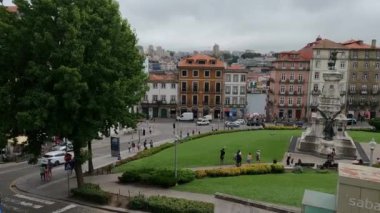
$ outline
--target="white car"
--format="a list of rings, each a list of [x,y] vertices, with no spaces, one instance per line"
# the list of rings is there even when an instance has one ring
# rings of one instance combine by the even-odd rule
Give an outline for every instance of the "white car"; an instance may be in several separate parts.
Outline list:
[[[65,163],[64,157],[65,157],[66,152],[62,151],[51,151],[53,152],[49,152],[43,155],[42,158],[39,159],[40,164],[43,164],[47,165],[49,160],[55,165],[53,166],[57,166],[61,164]]]
[[[53,147],[52,148],[53,151],[66,151],[66,147],[67,149],[67,151],[71,151],[73,150],[73,146],[72,142],[68,141],[67,140],[67,144],[66,146],[66,142],[64,142],[60,144]]]
[[[238,119],[234,122],[240,123],[238,124],[242,125],[246,124],[246,121],[243,119]]]
[[[197,121],[197,125],[209,125],[210,123],[208,120],[204,119]]]

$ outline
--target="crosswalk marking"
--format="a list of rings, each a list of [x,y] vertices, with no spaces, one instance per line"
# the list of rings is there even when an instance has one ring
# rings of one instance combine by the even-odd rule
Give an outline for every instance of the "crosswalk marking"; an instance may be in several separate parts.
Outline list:
[[[28,207],[31,207],[35,209],[38,209],[44,207],[41,205],[35,205],[35,204],[23,201],[21,201],[19,200],[6,197],[7,198],[2,199],[6,202],[8,202],[12,203],[17,204]]]
[[[59,209],[51,213],[61,213],[66,211],[72,208],[75,208],[77,206],[73,204],[71,204],[61,209]]]
[[[25,195],[19,194],[15,194],[17,195],[13,195],[16,197],[32,201],[38,202],[44,204],[51,205],[55,203],[55,202],[50,201],[37,198],[33,197],[30,197]]]
[[[23,212],[25,212],[20,209],[16,207],[7,205],[8,204],[2,203],[2,205],[1,203],[2,207],[4,207],[3,211],[4,213],[8,212],[4,210],[10,210],[12,212],[21,212],[19,213]]]

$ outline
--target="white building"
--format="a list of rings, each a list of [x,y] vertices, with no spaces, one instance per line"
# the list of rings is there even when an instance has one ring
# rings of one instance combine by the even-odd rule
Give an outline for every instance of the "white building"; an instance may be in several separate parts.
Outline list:
[[[341,96],[341,102],[343,105],[346,101],[347,79],[348,67],[349,51],[346,47],[341,44],[331,41],[327,39],[322,39],[318,38],[316,42],[314,42],[315,46],[313,48],[313,55],[310,65],[311,69],[309,77],[308,100],[308,114],[310,117],[310,112],[314,111],[318,105],[319,101],[319,96],[323,88],[324,83],[323,74],[329,72],[328,63],[330,57],[331,51],[338,51],[335,69],[343,74],[343,78],[340,82],[339,88]]]
[[[243,118],[246,112],[247,100],[247,90],[246,92],[247,84],[246,86],[247,78],[247,73],[249,72],[238,65],[234,65],[230,67],[227,67],[225,71],[224,82],[224,106],[223,108],[225,117],[233,119],[238,118]]]
[[[176,114],[177,100],[178,90],[178,76],[177,72],[171,72],[167,71],[165,72],[161,71],[159,72],[150,72],[149,74],[148,85],[149,89],[140,104],[141,106],[140,112],[141,112],[150,118],[154,117],[165,118],[175,118]]]

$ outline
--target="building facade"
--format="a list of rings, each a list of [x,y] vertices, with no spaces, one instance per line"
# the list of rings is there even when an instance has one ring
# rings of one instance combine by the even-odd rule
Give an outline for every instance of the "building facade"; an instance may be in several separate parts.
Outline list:
[[[198,54],[181,59],[178,64],[179,76],[178,80],[179,84],[179,89],[178,96],[180,100],[178,107],[178,112],[182,113],[185,112],[193,112],[195,118],[211,114],[215,118],[222,116],[223,102],[223,82],[224,70],[225,70],[223,61],[206,55]]]
[[[158,72],[150,72],[147,85],[148,85],[149,89],[141,102],[141,112],[147,116],[147,118],[176,118],[178,88],[178,73],[170,71],[160,71]]]
[[[380,85],[380,49],[376,47],[376,40],[372,40],[372,44],[366,44],[359,40],[350,40],[342,43],[349,51],[348,75],[347,98],[346,109],[352,113],[357,119],[366,119],[380,117],[379,105],[380,95],[379,87]]]
[[[247,101],[247,75],[248,71],[237,65],[226,68],[224,76],[224,116],[234,119],[237,118],[243,118],[246,113]]]
[[[279,54],[278,59],[273,62],[274,70],[270,72],[270,85],[267,97],[266,114],[268,121],[295,121],[304,120],[306,116],[307,91],[310,68],[311,50],[310,44],[298,51],[283,52]]]
[[[310,63],[311,69],[309,77],[308,100],[308,117],[310,117],[312,112],[316,111],[319,103],[319,99],[324,83],[323,74],[329,71],[328,64],[330,57],[332,51],[338,51],[337,58],[335,65],[335,70],[343,74],[343,79],[340,81],[339,88],[341,96],[341,103],[343,106],[346,102],[346,90],[348,81],[347,80],[349,53],[348,49],[342,44],[331,41],[332,40],[318,38],[313,44],[313,50],[312,59]]]

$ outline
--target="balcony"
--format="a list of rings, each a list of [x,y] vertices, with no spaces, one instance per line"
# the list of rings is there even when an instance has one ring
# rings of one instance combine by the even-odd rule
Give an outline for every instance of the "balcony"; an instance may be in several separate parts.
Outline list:
[[[296,81],[294,79],[290,79],[289,81],[290,83],[294,83]]]
[[[279,103],[278,107],[279,106],[280,107],[284,107],[286,105],[283,103]]]
[[[280,83],[285,83],[286,81],[286,79],[282,79],[281,78]]]
[[[320,95],[321,94],[320,90],[312,90],[312,95]]]
[[[295,92],[293,91],[289,91],[288,94],[290,95],[294,95]]]
[[[350,90],[349,93],[352,94],[356,94],[356,91],[354,90]]]
[[[304,80],[302,79],[298,79],[297,78],[296,83],[300,84],[304,83]]]
[[[342,96],[346,95],[346,91],[340,91],[340,96]]]
[[[366,95],[368,94],[368,91],[367,90],[363,90],[362,89],[361,94]]]
[[[280,96],[281,95],[285,95],[287,93],[284,91],[279,91]]]

